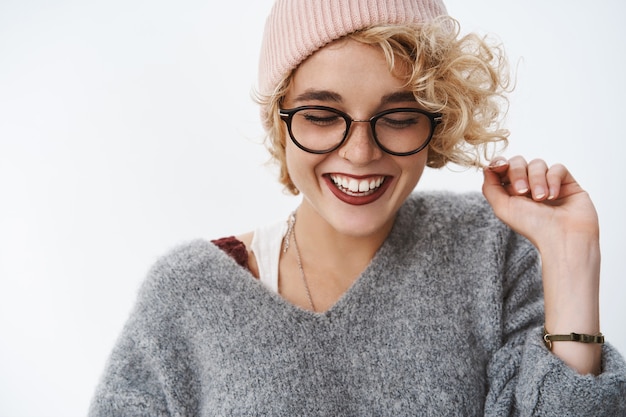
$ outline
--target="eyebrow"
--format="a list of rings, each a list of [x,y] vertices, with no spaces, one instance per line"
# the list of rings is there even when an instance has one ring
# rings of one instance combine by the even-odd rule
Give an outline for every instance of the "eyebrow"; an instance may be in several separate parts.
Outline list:
[[[416,102],[415,94],[411,91],[399,91],[383,96],[381,100],[381,104],[393,104],[407,102]]]
[[[327,101],[340,103],[344,100],[341,95],[335,92],[328,90],[308,90],[294,98],[294,102],[319,101]],[[385,95],[381,99],[381,105],[408,102],[414,102],[416,101],[414,93],[410,91],[400,91]]]
[[[343,101],[341,95],[335,92],[327,90],[308,90],[303,93],[297,96],[294,100],[294,102],[311,101],[329,101],[339,103]]]

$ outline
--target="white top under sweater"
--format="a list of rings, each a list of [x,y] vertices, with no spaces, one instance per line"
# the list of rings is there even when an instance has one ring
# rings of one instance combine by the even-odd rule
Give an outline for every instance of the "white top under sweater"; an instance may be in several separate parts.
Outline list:
[[[255,254],[259,275],[260,281],[274,292],[278,294],[278,282],[279,262],[283,239],[288,229],[288,225],[286,221],[282,221],[273,224],[259,227],[255,230],[251,245],[251,251]]]

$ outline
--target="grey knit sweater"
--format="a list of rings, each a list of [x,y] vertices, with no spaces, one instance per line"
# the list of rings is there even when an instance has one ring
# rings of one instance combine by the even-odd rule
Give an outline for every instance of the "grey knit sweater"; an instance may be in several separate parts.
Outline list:
[[[114,350],[91,405],[90,416],[480,416],[536,415],[545,416],[626,416],[626,362],[608,343],[603,349],[603,372],[599,377],[577,375],[543,346],[541,331],[543,319],[540,267],[536,249],[497,220],[481,196],[424,193],[411,196],[399,213],[392,232],[366,270],[335,306],[322,315],[299,309],[268,290],[226,254],[208,241],[196,241],[176,249],[156,263],[143,286],[136,306]]]

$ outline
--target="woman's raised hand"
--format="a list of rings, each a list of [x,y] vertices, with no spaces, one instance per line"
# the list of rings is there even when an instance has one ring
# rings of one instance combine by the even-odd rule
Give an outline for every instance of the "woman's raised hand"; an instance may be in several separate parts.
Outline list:
[[[501,158],[494,159],[488,167],[484,168],[484,176],[483,193],[498,217],[516,231],[526,237],[542,252],[548,252],[550,248],[567,237],[599,239],[599,225],[596,211],[589,196],[576,181],[565,166],[558,164],[549,167],[543,160],[537,159],[527,162],[523,157],[517,156],[508,160]]]

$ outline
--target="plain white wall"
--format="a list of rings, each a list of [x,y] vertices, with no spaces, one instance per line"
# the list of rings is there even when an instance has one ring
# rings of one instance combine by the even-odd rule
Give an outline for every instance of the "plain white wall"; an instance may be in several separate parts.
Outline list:
[[[239,233],[286,216],[299,200],[285,196],[268,168],[256,109],[249,96],[256,79],[256,62],[263,22],[272,1],[220,2],[185,0],[179,2],[126,0],[74,1],[1,0],[0,7],[0,416],[83,416],[106,360],[133,303],[138,287],[154,260],[174,245],[197,237],[210,238]],[[519,154],[567,164],[594,199],[601,218],[603,256],[602,289],[602,323],[607,339],[626,354],[623,246],[625,227],[621,168],[625,153],[622,104],[626,91],[624,76],[626,27],[621,23],[626,7],[620,0],[598,2],[555,0],[483,1],[449,0],[448,11],[462,22],[463,29],[498,34],[517,70],[517,85],[507,123],[513,133],[507,155]],[[428,171],[419,188],[480,189],[479,172]]]

